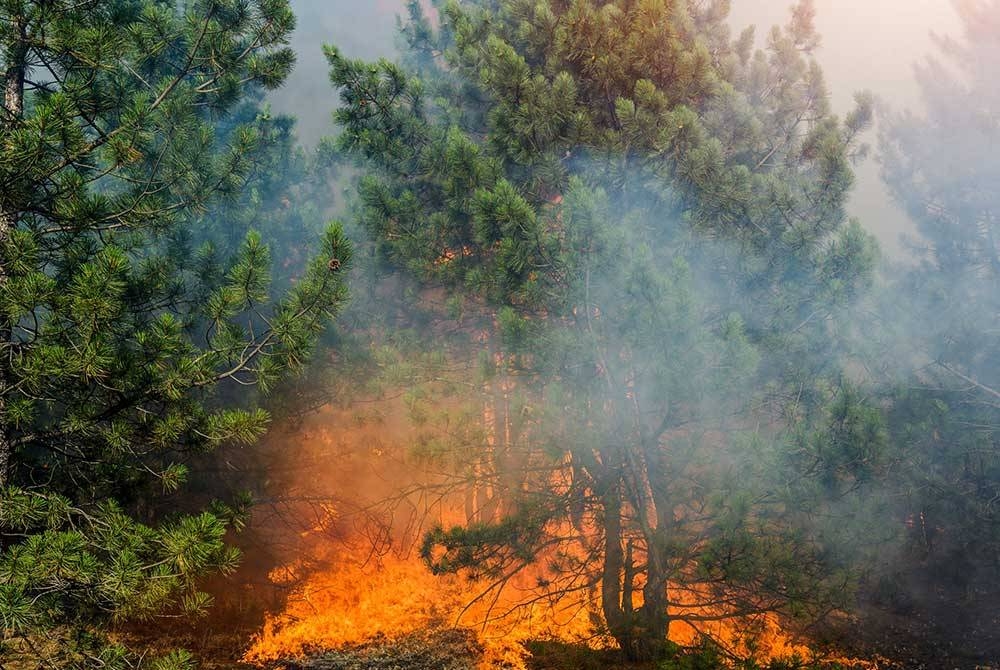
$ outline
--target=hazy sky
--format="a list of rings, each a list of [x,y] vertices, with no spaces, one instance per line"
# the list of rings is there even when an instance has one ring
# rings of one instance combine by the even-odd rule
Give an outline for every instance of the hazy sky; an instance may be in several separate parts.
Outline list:
[[[823,66],[836,111],[842,113],[850,109],[855,90],[870,89],[892,108],[918,107],[919,99],[912,66],[934,51],[931,33],[957,35],[959,28],[957,16],[949,0],[817,0],[817,27],[823,38],[818,56]],[[879,177],[879,168],[873,157],[857,168],[858,180],[852,199],[851,211],[867,228],[878,236],[885,252],[895,257],[901,255],[900,234],[910,232],[910,223],[889,197]],[[737,31],[750,24],[757,25],[758,42],[765,38],[769,25],[787,22],[789,0],[733,0],[732,23]]]
[[[818,56],[824,68],[837,112],[849,110],[855,90],[871,89],[894,108],[913,107],[917,102],[912,66],[932,51],[931,32],[955,34],[959,25],[949,0],[817,0],[817,26],[824,39]],[[328,82],[326,64],[319,47],[324,42],[337,44],[347,55],[369,58],[392,54],[396,27],[395,15],[402,11],[404,0],[291,0],[299,19],[294,45],[299,52],[299,63],[282,96],[276,96],[274,106],[277,111],[292,113],[300,119],[300,134],[307,143],[333,131],[330,116],[337,99]],[[884,249],[895,256],[899,249],[898,237],[908,227],[904,217],[890,201],[878,178],[878,167],[872,159],[858,169],[859,181],[851,211],[881,239]],[[732,0],[732,24],[737,32],[750,23],[757,26],[758,44],[762,44],[771,25],[787,22],[790,0]]]
[[[823,39],[819,55],[838,110],[848,106],[856,89],[870,88],[894,104],[910,105],[914,100],[916,91],[911,66],[933,50],[930,33],[955,34],[959,28],[956,15],[949,0],[816,0],[818,29]],[[749,24],[757,25],[758,42],[764,39],[769,27],[776,23],[786,24],[790,2],[786,0],[732,0],[731,24],[738,30]]]
[[[292,45],[298,53],[297,64],[283,91],[273,97],[272,105],[276,111],[290,113],[299,119],[299,135],[307,143],[315,142],[319,137],[333,132],[331,116],[337,100],[336,94],[329,83],[327,62],[320,49],[324,43],[336,44],[348,56],[369,59],[392,55],[397,26],[396,16],[404,10],[404,0],[290,0],[297,17],[297,25]]]

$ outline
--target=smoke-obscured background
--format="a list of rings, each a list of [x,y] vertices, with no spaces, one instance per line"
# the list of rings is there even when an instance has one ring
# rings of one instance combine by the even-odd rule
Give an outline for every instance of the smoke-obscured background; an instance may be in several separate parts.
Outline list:
[[[292,0],[292,6],[298,19],[292,45],[299,55],[296,67],[284,86],[272,96],[274,110],[297,117],[300,139],[306,144],[312,144],[322,136],[333,134],[331,115],[336,103],[336,93],[329,83],[328,73],[329,67],[322,51],[322,44],[335,44],[351,57],[372,60],[382,57],[391,57],[395,51],[395,39],[397,32],[397,17],[405,8],[404,0],[374,0],[363,2],[352,0]]]
[[[874,91],[882,102],[897,110],[918,105],[919,97],[912,67],[933,52],[932,32],[956,36],[960,30],[957,16],[949,0],[817,0],[816,26],[823,39],[818,58],[824,70],[835,111],[842,114],[849,110],[855,90],[866,89]],[[852,197],[852,214],[859,217],[866,228],[876,235],[888,257],[899,257],[903,252],[900,234],[913,234],[905,216],[891,200],[879,178],[878,166],[873,157],[857,168],[857,186]],[[789,3],[785,0],[733,0],[731,23],[738,30],[749,24],[757,25],[758,42],[765,37],[771,25],[786,23]]]
[[[918,105],[918,94],[912,66],[934,51],[932,33],[956,35],[960,29],[956,14],[949,0],[817,0],[817,28],[823,40],[818,56],[825,73],[836,112],[845,114],[851,107],[855,91],[866,89],[876,92],[882,102],[897,110]],[[299,59],[296,69],[273,103],[275,111],[291,114],[298,118],[299,136],[304,143],[311,144],[324,135],[332,134],[330,115],[336,105],[336,94],[328,83],[328,67],[319,45],[335,42],[348,56],[369,59],[395,54],[396,18],[404,9],[404,0],[291,0],[299,20],[294,40]],[[905,253],[899,236],[913,233],[902,211],[893,203],[880,180],[877,162],[872,157],[857,168],[858,182],[852,200],[852,211],[879,239],[887,255],[898,259]],[[772,25],[786,23],[791,0],[732,0],[731,24],[736,32],[751,24],[757,27],[757,44],[763,46]]]

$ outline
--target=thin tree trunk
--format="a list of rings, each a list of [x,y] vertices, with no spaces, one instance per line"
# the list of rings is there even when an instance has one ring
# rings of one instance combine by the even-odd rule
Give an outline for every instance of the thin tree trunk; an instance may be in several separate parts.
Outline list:
[[[646,581],[643,587],[643,603],[636,615],[636,626],[639,632],[636,638],[635,660],[642,661],[655,660],[663,655],[670,626],[669,605],[667,594],[668,583],[667,566],[662,545],[664,540],[662,531],[656,530],[651,538],[647,539]]]
[[[514,450],[510,401],[512,386],[507,370],[506,352],[501,349],[501,372],[497,378],[494,399],[497,437],[496,448],[497,472],[501,498],[499,512],[501,520],[513,517],[518,512],[518,501],[525,469],[524,464],[517,459]]]
[[[673,507],[668,490],[662,483],[669,481],[669,475],[662,453],[659,449],[658,440],[644,436],[640,439],[645,469],[650,484],[652,509],[644,512],[652,512],[656,524],[645,523],[643,529],[646,546],[646,579],[643,588],[643,603],[636,615],[636,627],[640,632],[636,637],[636,660],[645,661],[657,659],[663,654],[670,627],[669,602],[668,596],[669,558],[667,549],[672,521]]]
[[[0,128],[5,134],[18,124],[23,115],[25,74],[25,62],[27,54],[26,28],[22,20],[19,31],[21,40],[12,50],[3,75],[4,97],[3,117],[0,121]],[[8,482],[12,456],[12,442],[7,420],[6,400],[10,381],[9,369],[11,333],[11,324],[4,319],[0,324],[0,488],[5,487]],[[6,245],[19,219],[19,213],[0,197],[0,247]],[[0,291],[9,279],[8,269],[0,257]]]
[[[623,546],[620,491],[617,486],[610,486],[602,496],[603,502],[605,546],[603,572],[601,582],[601,601],[603,614],[610,633],[618,643],[625,657],[631,659],[634,654],[633,621],[623,606],[622,577],[626,566]],[[627,606],[631,610],[631,602]]]
[[[625,615],[630,618],[634,616],[634,591],[637,572],[634,560],[634,543],[632,539],[629,539],[626,544],[626,550],[624,567],[623,588],[621,600],[621,608]]]

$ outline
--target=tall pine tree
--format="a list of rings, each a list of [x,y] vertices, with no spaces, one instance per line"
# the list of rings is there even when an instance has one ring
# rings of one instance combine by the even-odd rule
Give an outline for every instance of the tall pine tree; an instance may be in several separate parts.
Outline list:
[[[844,493],[877,457],[885,439],[878,414],[837,382],[842,327],[836,315],[868,283],[876,254],[872,241],[843,214],[857,138],[871,117],[868,98],[842,122],[830,114],[821,73],[809,54],[817,44],[810,3],[799,4],[788,27],[772,31],[765,50],[754,51],[752,30],[731,41],[725,23],[725,1],[440,2],[437,28],[412,1],[407,67],[350,61],[330,47],[331,78],[343,96],[341,145],[370,169],[360,186],[361,215],[385,257],[423,278],[493,307],[496,325],[484,364],[500,389],[517,388],[530,412],[511,440],[510,419],[488,446],[493,470],[476,469],[503,498],[473,511],[468,527],[435,530],[427,538],[424,557],[435,570],[486,573],[500,583],[544,556],[560,579],[543,587],[555,593],[595,588],[607,628],[631,658],[649,658],[660,653],[673,618],[698,626],[713,620],[815,603],[831,595],[827,545],[811,524],[796,523],[817,509],[819,490]]]
[[[312,260],[302,259],[295,285],[283,292],[270,287],[271,258],[250,212],[261,203],[245,196],[249,183],[257,194],[284,143],[281,124],[264,113],[245,113],[247,101],[280,84],[295,61],[285,44],[295,20],[286,0],[94,0],[6,0],[0,4],[0,57],[4,98],[0,126],[0,628],[4,652],[42,654],[44,638],[60,641],[56,663],[120,667],[132,661],[125,650],[102,643],[100,626],[123,620],[204,610],[210,599],[197,588],[200,576],[232,568],[239,555],[223,541],[228,528],[240,523],[239,509],[218,505],[193,516],[162,509],[152,502],[184,484],[187,458],[228,442],[252,443],[269,421],[253,388],[268,390],[282,373],[302,367],[316,336],[347,298],[344,277],[352,252],[338,226],[328,229]]]

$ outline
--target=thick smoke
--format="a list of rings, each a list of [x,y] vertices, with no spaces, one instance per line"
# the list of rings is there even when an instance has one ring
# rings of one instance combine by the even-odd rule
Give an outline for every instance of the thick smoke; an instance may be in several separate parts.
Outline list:
[[[673,308],[677,311],[676,318],[677,323],[691,323],[697,325],[687,328],[672,329],[666,314],[659,314],[659,335],[671,334],[660,339],[648,335],[642,340],[657,343],[666,342],[667,346],[680,348],[676,359],[684,356],[698,359],[703,356],[708,363],[704,364],[710,369],[728,369],[729,365],[715,364],[716,359],[728,361],[727,356],[733,356],[732,364],[742,367],[754,367],[752,352],[742,350],[742,335],[737,332],[742,330],[742,324],[723,319],[727,323],[725,330],[731,334],[732,342],[727,341],[728,347],[723,347],[722,341],[715,344],[714,340],[705,347],[695,347],[688,351],[685,343],[700,339],[707,334],[702,332],[699,326],[701,319],[686,311],[688,291],[703,299],[702,292],[710,292],[719,296],[727,296],[723,300],[741,301],[743,296],[731,297],[724,287],[714,285],[697,268],[691,272],[698,276],[697,287],[688,287],[690,280],[687,270],[681,267],[680,256],[676,258],[656,258],[660,266],[669,267],[673,259],[679,262],[668,280],[664,279],[670,286],[661,286],[656,290],[670,291],[683,296]],[[314,102],[310,97],[317,91],[328,90],[321,87],[320,82],[325,83],[325,76],[320,79],[319,71],[325,75],[326,63],[316,50],[315,41],[311,36],[325,23],[315,17],[308,6],[303,7],[300,3],[298,8],[300,12],[300,31],[297,37],[297,44],[306,44],[309,49],[309,53],[300,53],[300,62],[299,75],[304,83],[291,82],[290,87],[285,94],[292,102],[288,111],[295,113],[302,117],[307,139],[309,135],[309,129],[315,122],[321,133],[325,121],[322,117],[326,116],[334,103],[334,96],[332,91],[322,104]],[[322,456],[317,457],[315,466],[311,466],[309,473],[314,478],[309,481],[310,489],[302,492],[299,498],[312,499],[314,493],[322,496],[324,487],[340,484],[349,487],[357,483],[360,479],[357,475],[345,477],[341,465],[347,460],[343,453],[356,454],[359,446],[366,447],[364,467],[375,467],[375,463],[392,450],[387,446],[378,445],[370,451],[358,438],[357,431],[338,427],[336,436],[328,439],[321,437],[317,439],[310,435],[303,435],[311,448],[316,448],[322,454],[327,454],[334,467],[325,469],[317,464],[323,461]],[[646,396],[645,392],[641,393],[634,391],[644,383],[658,384],[666,378],[672,392],[676,391],[677,397],[694,398],[689,409],[693,416],[700,418],[702,414],[709,416],[712,426],[719,424],[726,424],[725,430],[736,430],[729,426],[729,418],[722,408],[729,408],[732,403],[731,399],[723,399],[719,393],[703,387],[705,379],[694,383],[696,375],[690,374],[692,368],[697,367],[698,362],[694,360],[688,361],[685,357],[686,369],[683,363],[673,362],[687,371],[682,374],[673,369],[669,374],[658,375],[652,382],[626,371],[621,373],[632,381],[621,380],[621,391],[627,388],[633,390],[620,393],[620,397],[629,397]],[[593,283],[590,279],[590,269],[586,273],[588,277],[585,298],[580,306],[579,313],[587,315],[588,323],[593,313],[594,319],[606,324],[614,324],[620,319],[627,320],[629,314],[616,314],[616,309],[622,312],[631,312],[633,305],[617,305],[614,296],[623,285],[633,281],[617,275],[624,270],[617,263],[603,263],[603,269],[595,270]],[[363,33],[367,28],[357,24],[348,26],[342,23],[336,27],[337,32],[322,37],[320,41],[331,42],[342,42],[344,52],[351,56],[360,56],[369,58],[379,55],[392,55],[392,41],[391,37],[395,23],[392,17],[393,12],[383,7],[372,7],[362,16],[348,16],[347,22],[357,20],[361,25],[365,18],[380,21],[380,27],[374,34],[379,35],[384,28],[386,38],[380,41],[378,37],[362,45],[351,39],[341,39],[346,30],[353,36]],[[613,328],[608,327],[608,332],[600,335],[601,341],[611,349],[622,353],[612,357],[612,362],[629,359],[633,356],[644,363],[634,365],[635,370],[650,369],[654,366],[644,364],[645,357],[663,356],[661,351],[649,352],[636,348],[633,353],[630,344],[619,341],[624,336],[616,335]],[[582,384],[595,384],[602,388],[593,390],[595,403],[602,399],[604,383],[600,379],[605,375],[611,378],[609,365],[600,359],[592,362],[586,359],[584,365],[576,365],[575,360],[565,375],[567,379],[571,373],[588,379],[578,382]],[[701,438],[693,438],[681,433],[675,436],[678,444],[690,444],[691,458],[698,452],[698,458],[704,458],[710,461],[721,461],[726,459],[725,455],[716,454],[711,438],[702,444]],[[509,390],[501,381],[491,393],[497,397],[488,399],[493,405],[488,411],[480,412],[486,415],[489,411],[493,417],[514,415],[520,417],[519,413],[511,413],[508,407],[512,402],[508,395]],[[628,256],[628,250],[639,248],[639,244],[627,239],[630,231],[627,223],[617,228],[611,236],[614,240],[609,239],[608,244],[621,245],[621,254],[608,254],[620,259]],[[493,429],[497,435],[493,437],[497,444],[510,440],[512,446],[495,449],[502,454],[499,460],[520,458],[516,439],[507,437],[508,433],[512,435],[517,432],[512,427],[504,430]],[[564,195],[567,203],[576,203],[577,215],[586,218],[590,209],[589,200],[580,188],[577,193],[565,193],[558,196],[558,202],[562,202]],[[637,258],[634,267],[625,267],[630,272],[635,271],[636,281],[652,283],[651,279],[656,273],[651,268],[658,263],[652,263],[649,268],[645,266],[650,262],[644,258]],[[435,453],[446,452],[452,445],[445,440],[450,436],[446,429],[443,435],[432,435],[433,439],[428,439],[424,446],[426,451]],[[578,486],[581,490],[581,511],[578,515],[580,526],[589,528],[584,510],[587,505],[594,506],[598,504],[586,499],[590,494],[586,484]],[[580,416],[567,422],[571,426],[567,429],[571,437],[575,428],[589,425],[585,418]],[[637,218],[645,219],[649,214],[658,210],[652,202],[644,207],[636,207],[642,214],[636,214]],[[451,436],[455,446],[460,447],[465,451],[469,451],[468,445],[476,443],[463,435],[461,440]],[[677,479],[684,482],[681,488],[690,485],[702,475],[698,473],[686,472],[683,481],[679,476]],[[661,388],[650,388],[649,397],[658,400],[675,394],[665,393]],[[469,503],[475,513],[487,517],[481,510],[483,504],[477,498]],[[487,502],[497,506],[510,505],[508,501],[493,495]],[[287,486],[279,487],[287,497],[293,490],[292,486],[301,485],[301,480],[295,480]],[[336,8],[332,6],[326,12],[322,12],[321,16],[328,16],[333,20],[337,20]],[[715,260],[720,256],[725,256],[725,252],[714,250],[704,252]],[[637,483],[635,495],[640,499],[644,494],[645,486]],[[802,319],[796,330],[802,329],[810,324],[812,317]],[[572,444],[578,442],[566,439],[567,435],[560,435],[560,444]],[[470,467],[475,471],[486,469],[486,465],[481,467],[476,463],[470,463]],[[501,360],[505,360],[508,354],[502,349],[498,349],[497,353]],[[709,263],[700,257],[695,260],[699,268]],[[712,305],[704,308],[714,316],[716,309],[712,300]],[[756,313],[752,318],[765,322],[767,317]],[[343,515],[345,505],[343,501],[337,507],[337,511]],[[406,321],[412,323],[417,317],[412,314],[407,314]],[[317,519],[317,528],[325,529],[323,519]],[[572,338],[575,333],[564,333],[560,332],[556,335]],[[339,451],[330,448],[339,444],[345,445],[343,450]],[[486,333],[492,328],[492,324],[485,324],[482,330]],[[295,452],[300,455],[306,445],[300,445]],[[716,428],[715,433],[717,441],[723,441],[717,437],[722,428]],[[754,464],[758,468],[763,467],[764,459]],[[644,223],[632,222],[638,225],[649,227],[648,220]],[[578,402],[585,404],[590,401],[587,396]],[[615,191],[615,184],[609,184],[608,191]],[[668,430],[668,422],[663,420],[663,430]],[[597,218],[608,220],[607,212]],[[629,405],[639,406],[640,402],[633,400]],[[749,467],[739,469],[745,473],[750,473]],[[654,407],[650,413],[665,410]],[[367,421],[368,417],[359,417],[357,421]],[[593,203],[596,210],[601,210],[602,206]],[[792,281],[789,285],[800,285],[799,281]],[[502,468],[495,468],[502,474],[507,474]],[[644,509],[643,505],[636,503],[635,508]],[[600,183],[600,177],[596,177],[592,182]],[[420,295],[420,300],[427,299],[427,295]],[[452,257],[446,257],[443,262],[451,261]],[[557,464],[555,470],[561,470],[561,464]],[[396,413],[390,412],[389,416],[398,417]],[[712,321],[715,319],[705,316],[705,320]],[[498,406],[503,407],[503,411],[494,409]],[[588,228],[587,224],[580,224],[582,228]],[[511,490],[515,487],[505,486],[505,489]],[[549,480],[542,480],[545,485],[549,484]],[[599,323],[595,330],[602,330]],[[732,388],[733,383],[730,379],[728,385]],[[380,487],[370,486],[371,491]],[[751,323],[750,327],[757,327],[756,323]],[[425,423],[429,420],[425,417],[421,420]],[[523,489],[525,485],[521,484],[518,488]],[[331,133],[333,127],[327,126]],[[390,446],[400,447],[398,443]],[[512,424],[517,422],[507,419]],[[515,324],[514,330],[520,328]],[[599,337],[592,333],[591,337]],[[411,406],[410,413],[415,410]],[[323,587],[327,592],[330,588]],[[321,117],[315,121],[315,116]],[[409,361],[403,364],[413,364]],[[597,371],[596,377],[592,371]],[[419,407],[416,402],[413,407]],[[613,181],[613,177],[606,178]],[[804,283],[808,279],[802,278]],[[720,351],[725,348],[726,352]]]

